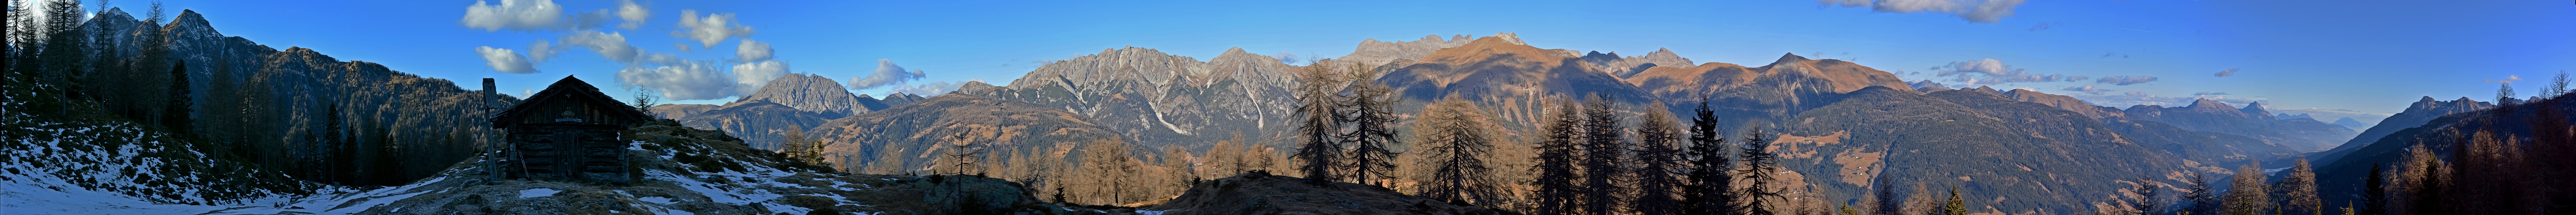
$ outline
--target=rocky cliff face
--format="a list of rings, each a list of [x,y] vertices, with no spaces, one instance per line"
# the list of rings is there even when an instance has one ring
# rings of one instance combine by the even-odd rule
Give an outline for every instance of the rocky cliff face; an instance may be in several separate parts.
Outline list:
[[[998,155],[1016,155],[1031,151],[1060,155],[1077,152],[1070,150],[1094,140],[1118,140],[1123,138],[1114,128],[1093,123],[1085,116],[1046,106],[996,98],[963,94],[946,94],[907,105],[830,121],[816,127],[809,132],[828,145],[825,151],[833,156],[829,161],[846,168],[875,166],[881,157],[892,156],[905,167],[928,167],[940,154],[957,150],[947,146],[957,140],[948,139],[962,133],[970,140],[985,145],[986,153]]]
[[[1630,77],[1653,67],[1662,66],[1687,67],[1695,65],[1689,59],[1680,57],[1668,49],[1659,48],[1659,50],[1640,56],[1631,56],[1623,57],[1614,52],[1609,53],[1593,52],[1587,53],[1581,58],[1587,63],[1619,77]]]
[[[1288,89],[1294,86],[1291,78],[1298,67],[1282,64],[1270,57],[1247,53],[1240,49],[1231,49],[1216,57],[1203,62],[1192,58],[1167,54],[1151,49],[1129,47],[1055,62],[1040,67],[1006,87],[981,90],[961,90],[960,93],[1031,103],[1048,109],[1066,111],[1082,115],[1148,147],[1158,147],[1162,144],[1189,142],[1212,142],[1238,133],[1257,138],[1268,128],[1285,125],[1293,101]]]
[[[755,101],[763,101],[785,105],[801,111],[817,113],[829,119],[866,112],[874,109],[863,106],[859,99],[837,82],[819,75],[803,74],[790,74],[773,80],[755,93],[741,97],[736,103]]]

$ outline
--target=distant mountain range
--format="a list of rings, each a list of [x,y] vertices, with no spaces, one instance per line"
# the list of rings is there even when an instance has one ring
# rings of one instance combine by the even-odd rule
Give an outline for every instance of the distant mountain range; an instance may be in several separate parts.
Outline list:
[[[924,99],[918,95],[894,93],[882,100],[865,95],[854,95],[836,81],[819,75],[803,74],[788,74],[772,81],[756,92],[724,105],[680,104],[657,105],[647,109],[659,117],[678,120],[687,126],[700,129],[721,130],[744,140],[755,148],[778,149],[780,143],[791,130],[798,132],[819,126],[826,121],[890,108]]]
[[[2072,97],[2025,90],[1951,89],[1906,83],[1891,73],[1846,61],[1787,55],[1761,67],[1691,61],[1664,49],[1640,57],[1536,48],[1507,33],[1479,38],[1430,36],[1411,42],[1363,41],[1359,49],[1341,59],[1321,59],[1310,65],[1346,72],[1353,63],[1384,74],[1365,81],[1390,87],[1405,100],[1396,109],[1405,116],[1437,98],[1458,94],[1505,122],[1506,139],[1521,138],[1553,103],[1595,95],[1617,101],[1629,115],[1657,110],[1683,112],[1706,98],[1731,130],[1762,124],[1780,132],[1793,186],[1811,185],[1835,198],[1861,198],[1877,184],[1963,185],[1965,191],[2014,201],[1971,203],[1978,211],[2076,213],[2127,185],[2122,181],[2149,176],[2176,185],[2183,170],[2226,175],[2235,164],[2297,156],[2299,152],[2325,149],[2354,134],[2351,129],[2306,118],[2280,119],[2258,104],[2236,107],[2210,100],[2183,107],[2137,106],[2125,109],[2095,106]],[[1308,69],[1234,48],[1205,61],[1129,46],[1047,64],[1004,87],[973,81],[951,94],[929,98],[971,105],[952,108],[1045,115],[1058,112],[1072,116],[1021,118],[1093,134],[1060,136],[1114,135],[1144,147],[1177,146],[1200,152],[1217,140],[1239,134],[1270,147],[1286,147],[1293,72]],[[927,146],[964,125],[942,120],[991,117],[952,111],[920,117],[874,112],[832,122],[818,130],[853,162],[892,155],[909,165],[919,165],[939,149]],[[1002,138],[1014,149],[1053,148],[1064,154],[1083,142],[1075,140]],[[1039,128],[1004,127],[997,130],[1037,134]],[[894,107],[920,113],[941,106]]]

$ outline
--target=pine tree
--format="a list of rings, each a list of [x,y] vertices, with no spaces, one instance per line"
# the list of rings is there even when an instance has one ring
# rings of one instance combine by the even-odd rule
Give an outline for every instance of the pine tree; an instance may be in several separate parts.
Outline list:
[[[2142,215],[2152,215],[2161,213],[2160,203],[2162,200],[2157,197],[2158,191],[2161,187],[2161,183],[2148,178],[2139,178],[2136,186],[2129,190],[2135,196],[2130,206],[2131,214]]]
[[[2374,164],[2364,179],[2365,183],[2363,188],[2362,199],[2363,203],[2359,205],[2359,215],[2377,215],[2384,214],[2386,207],[2387,190],[2384,181],[2384,176],[2382,168],[2380,164]]]
[[[1875,215],[1900,215],[1904,209],[1904,200],[1897,198],[1894,189],[1895,185],[1883,173],[1872,180],[1876,182],[1871,186],[1875,189],[1874,198],[1874,207],[1870,212]]]
[[[167,102],[164,107],[163,127],[172,133],[181,134],[190,134],[194,123],[191,117],[193,102],[190,96],[191,91],[184,61],[180,61],[170,70],[169,75],[174,80],[169,89]]]
[[[1967,206],[1963,203],[1965,202],[1957,187],[1954,186],[1949,189],[1949,197],[1946,204],[1942,207],[1943,211],[1942,215],[1968,215]]]
[[[1578,126],[1582,122],[1573,102],[1558,102],[1562,105],[1555,110],[1543,124],[1540,133],[1544,135],[1537,147],[1538,154],[1532,159],[1537,163],[1530,168],[1538,175],[1532,180],[1537,207],[1534,214],[1545,215],[1572,214],[1582,195],[1577,193],[1584,188],[1575,183],[1579,177],[1575,171],[1576,142],[1581,130]]]
[[[2226,215],[2265,215],[2271,212],[2272,201],[2269,193],[2266,189],[2265,174],[2258,168],[2259,164],[2248,164],[2239,168],[2231,180],[2231,185],[2234,189],[2226,194]]]
[[[2283,214],[2324,214],[2324,206],[2317,191],[2315,175],[2305,158],[2296,159],[2294,166],[2279,184],[2278,191],[2282,193],[2280,198],[2286,202],[2281,210]]]
[[[1353,147],[1351,154],[1345,156],[1348,161],[1344,166],[1349,172],[1348,177],[1364,184],[1386,186],[1379,180],[1393,178],[1385,172],[1394,168],[1392,161],[1397,154],[1386,149],[1388,145],[1400,144],[1394,138],[1398,135],[1394,127],[1397,119],[1391,105],[1402,102],[1402,98],[1392,94],[1392,89],[1363,80],[1376,76],[1375,70],[1367,69],[1354,62],[1350,67],[1352,71],[1346,80],[1355,80],[1348,98],[1340,102],[1348,112],[1338,119],[1340,123],[1350,124],[1351,131],[1339,136],[1345,143]]]
[[[1486,126],[1491,120],[1482,114],[1480,109],[1454,94],[1425,108],[1423,118],[1415,123],[1423,125],[1417,143],[1427,145],[1424,152],[1433,171],[1430,178],[1421,182],[1424,196],[1447,202],[1493,205],[1498,202],[1499,192],[1491,169],[1485,159],[1492,156],[1494,139]]]
[[[1769,152],[1770,141],[1766,138],[1769,134],[1760,126],[1754,126],[1745,133],[1741,146],[1739,157],[1744,167],[1738,171],[1745,183],[1745,187],[1739,188],[1736,194],[1741,202],[1737,207],[1745,214],[1771,214],[1775,211],[1769,204],[1768,199],[1782,198],[1780,191],[1769,187],[1776,180],[1773,175],[1777,172],[1776,155]]]
[[[1635,131],[1637,139],[1635,164],[1640,168],[1631,173],[1636,177],[1637,195],[1630,201],[1633,212],[1644,214],[1674,214],[1683,212],[1680,201],[1673,191],[1680,187],[1682,183],[1674,173],[1675,167],[1683,165],[1679,159],[1679,151],[1675,148],[1683,139],[1682,131],[1669,112],[1658,108],[1650,108]],[[1662,107],[1658,104],[1651,107]]]
[[[1303,141],[1293,156],[1300,163],[1295,167],[1304,174],[1309,183],[1322,186],[1339,180],[1333,170],[1341,159],[1342,152],[1341,141],[1338,135],[1336,120],[1341,118],[1333,98],[1332,85],[1341,83],[1333,77],[1330,71],[1320,66],[1310,66],[1298,80],[1300,84],[1297,97],[1302,104],[1297,107],[1296,113],[1302,117],[1295,134]]]
[[[1595,215],[1604,215],[1615,213],[1620,205],[1621,195],[1628,194],[1629,188],[1620,183],[1626,176],[1625,164],[1629,164],[1630,160],[1625,156],[1627,143],[1621,121],[1614,111],[1616,107],[1608,99],[1597,96],[1589,96],[1583,110],[1584,120],[1581,125],[1583,130],[1581,166],[1583,173],[1582,203],[1579,210],[1586,214]]]
[[[1693,111],[1694,115],[1689,131],[1688,141],[1691,145],[1682,154],[1689,159],[1686,183],[1682,184],[1682,211],[1707,212],[1712,211],[1729,212],[1736,211],[1728,205],[1735,201],[1730,188],[1734,177],[1730,173],[1734,167],[1730,153],[1717,127],[1719,120],[1708,107],[1708,102],[1704,98]]]

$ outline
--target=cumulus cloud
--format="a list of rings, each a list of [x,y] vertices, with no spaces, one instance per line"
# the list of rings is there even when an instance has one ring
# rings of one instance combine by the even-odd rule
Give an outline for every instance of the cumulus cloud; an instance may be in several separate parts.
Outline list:
[[[677,26],[682,30],[673,32],[674,36],[680,37],[702,43],[702,47],[709,47],[727,38],[746,37],[756,33],[753,28],[739,25],[738,21],[733,13],[711,13],[704,17],[698,17],[696,10],[682,10],[682,17]]]
[[[604,57],[617,62],[633,64],[642,53],[639,49],[628,43],[624,35],[614,32],[603,32],[591,30],[579,30],[558,39],[565,47],[579,47],[589,49]]]
[[[2023,69],[2015,68],[1995,59],[1983,59],[1977,60],[1952,62],[1945,65],[1929,68],[1936,71],[1935,76],[1953,77],[1954,81],[1970,85],[1986,85],[2019,82],[2044,82],[2075,81],[2087,78],[2082,76],[2069,76],[2058,74],[2032,74]]]
[[[906,73],[905,69],[893,63],[888,59],[879,59],[880,66],[871,74],[853,79],[850,84],[851,89],[864,89],[880,87],[899,84],[905,82],[919,79],[925,75],[921,70],[912,70]]]
[[[2214,76],[2219,77],[2226,77],[2231,76],[2238,71],[2240,70],[2236,68],[2230,68],[2214,74]]]
[[[1982,23],[1994,23],[2005,17],[2014,15],[2012,9],[2023,3],[2025,0],[1818,0],[1819,3],[1829,6],[1854,7],[1867,7],[1877,12],[1896,13],[1945,13],[1968,21]]]
[[[964,83],[974,81],[983,81],[980,79],[973,79],[975,80],[963,81],[930,82],[914,85],[903,85],[895,86],[889,90],[895,92],[929,96],[945,94],[956,90]]]
[[[750,39],[741,39],[736,51],[737,57],[742,61],[759,61],[766,60],[773,57],[773,50],[769,44],[760,42]]]
[[[506,30],[521,31],[541,31],[577,29],[598,26],[610,16],[604,11],[575,14],[565,14],[562,7],[548,0],[500,0],[497,5],[484,1],[477,1],[468,7],[465,15],[458,22],[470,28],[481,29],[488,31]]]
[[[732,77],[709,62],[697,61],[687,61],[682,63],[647,68],[643,67],[631,66],[618,72],[618,79],[622,82],[639,87],[663,93],[666,98],[677,100],[717,99],[742,94],[736,77]]]
[[[732,67],[732,71],[736,82],[739,85],[737,94],[750,94],[763,87],[768,82],[784,75],[789,72],[787,64],[777,61],[759,61],[739,64]]]
[[[526,55],[533,61],[543,61],[552,57],[560,51],[559,48],[554,47],[547,41],[540,40],[531,43],[528,49],[529,53]]]
[[[2113,91],[2108,89],[2098,89],[2091,85],[2084,85],[2086,86],[2072,87],[2067,87],[2060,90],[2079,92],[2096,95],[2102,95],[2106,92]]]
[[[521,55],[512,50],[500,48],[495,48],[486,46],[477,47],[477,51],[492,69],[498,72],[519,74],[536,73],[537,71],[527,56]]]
[[[2156,80],[2159,78],[2148,76],[2112,76],[2108,77],[2103,77],[2096,80],[2097,83],[2103,83],[2123,86],[2151,82]]]
[[[618,3],[618,9],[614,14],[624,21],[617,27],[625,29],[634,29],[638,27],[650,18],[649,12],[645,7],[630,0],[620,0]]]

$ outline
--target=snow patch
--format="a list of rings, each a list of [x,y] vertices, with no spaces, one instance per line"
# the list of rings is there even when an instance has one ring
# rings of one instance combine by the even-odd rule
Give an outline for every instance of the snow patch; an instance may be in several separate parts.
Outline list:
[[[552,196],[562,191],[558,190],[546,188],[538,188],[525,190],[520,191],[519,198],[524,198],[543,197]]]

